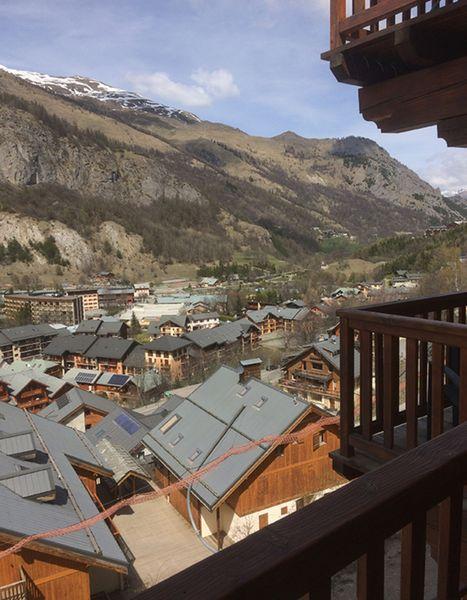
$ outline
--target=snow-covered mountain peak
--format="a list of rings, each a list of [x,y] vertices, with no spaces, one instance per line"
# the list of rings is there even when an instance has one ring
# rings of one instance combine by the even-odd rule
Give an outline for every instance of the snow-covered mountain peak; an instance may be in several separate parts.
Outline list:
[[[11,69],[0,64],[0,69],[5,71],[19,78],[53,93],[65,96],[79,98],[91,98],[103,102],[110,102],[118,105],[123,108],[147,112],[160,116],[174,118],[186,122],[199,122],[200,118],[189,112],[167,106],[145,98],[134,92],[127,91],[90,78],[79,76],[53,76],[37,72]]]

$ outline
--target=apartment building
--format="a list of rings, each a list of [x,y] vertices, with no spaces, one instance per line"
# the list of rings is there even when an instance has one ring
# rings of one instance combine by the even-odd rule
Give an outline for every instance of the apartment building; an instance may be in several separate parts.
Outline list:
[[[88,317],[88,314],[99,309],[99,297],[97,288],[75,288],[73,289],[67,289],[65,293],[69,296],[81,296],[83,299],[83,305],[84,317]]]
[[[44,349],[56,336],[69,333],[65,328],[59,328],[53,327],[47,324],[40,324],[36,325],[29,325],[7,328],[0,330],[0,359],[9,363],[20,360],[27,361],[41,357]]]
[[[83,296],[63,296],[43,295],[21,294],[7,294],[4,299],[5,312],[8,319],[15,320],[23,311],[29,313],[30,320],[33,324],[46,323],[60,323],[66,325],[75,325],[80,323],[84,317]]]

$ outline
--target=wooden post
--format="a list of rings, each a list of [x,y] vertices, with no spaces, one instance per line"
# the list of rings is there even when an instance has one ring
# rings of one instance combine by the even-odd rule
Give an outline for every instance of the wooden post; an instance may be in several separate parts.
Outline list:
[[[354,428],[354,331],[350,326],[347,318],[341,318],[341,325],[340,346],[341,362],[341,388],[340,411],[340,451],[342,455],[348,458],[354,456],[354,451],[349,442],[349,437]]]
[[[369,550],[366,554],[359,558],[357,570],[357,596],[358,600],[383,600],[384,596],[384,537],[371,543]]]
[[[331,0],[330,11],[330,25],[331,37],[330,41],[331,45],[331,50],[335,49],[342,45],[342,41],[339,30],[341,21],[343,21],[346,17],[346,0]]]
[[[443,433],[444,427],[444,399],[443,395],[444,367],[444,345],[437,343],[432,343],[432,358],[431,381],[431,436],[434,437]]]
[[[460,377],[459,394],[459,423],[467,422],[467,348],[460,348],[460,366],[459,373]]]
[[[426,513],[422,512],[414,521],[402,529],[401,544],[401,600],[423,600],[424,596],[425,564],[426,542]]]
[[[446,600],[457,598],[459,593],[460,575],[460,563],[462,530],[463,496],[463,487],[461,479],[458,486],[449,497],[442,501],[438,508],[438,529],[439,537],[437,557],[438,563],[438,594],[437,598],[440,600]]]
[[[360,421],[363,437],[368,440],[371,440],[371,430],[373,414],[372,389],[372,335],[370,331],[360,330],[360,354],[361,358],[360,377]]]
[[[415,339],[407,339],[406,344],[406,401],[407,435],[406,444],[407,450],[417,446],[418,424],[417,408],[418,402],[418,341]]]
[[[383,357],[385,378],[384,381],[383,422],[384,436],[384,447],[392,449],[394,445],[394,429],[396,422],[395,418],[399,410],[399,338],[384,333],[383,340]]]

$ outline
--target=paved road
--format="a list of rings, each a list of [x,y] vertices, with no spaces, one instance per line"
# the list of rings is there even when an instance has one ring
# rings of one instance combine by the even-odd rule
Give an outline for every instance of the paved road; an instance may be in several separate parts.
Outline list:
[[[210,553],[197,538],[188,522],[175,511],[165,498],[158,499],[126,509],[123,514],[119,514],[114,518],[114,522],[120,531],[135,557],[134,567],[137,577],[130,577],[130,589],[125,596],[130,599],[133,592],[153,585],[207,557]]]

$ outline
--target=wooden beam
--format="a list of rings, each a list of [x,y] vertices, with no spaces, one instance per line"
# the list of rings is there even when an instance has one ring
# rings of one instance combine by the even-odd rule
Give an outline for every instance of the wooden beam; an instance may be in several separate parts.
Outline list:
[[[407,101],[426,96],[432,93],[457,84],[467,81],[467,56],[458,59],[405,75],[382,82],[367,86],[359,90],[359,98],[360,110],[372,118],[373,114],[368,109],[375,109],[374,117],[378,115],[377,111],[381,110],[383,115],[394,111],[394,108]]]
[[[467,114],[464,115],[440,121],[437,126],[438,133],[438,137],[444,139],[449,147],[467,147]]]

